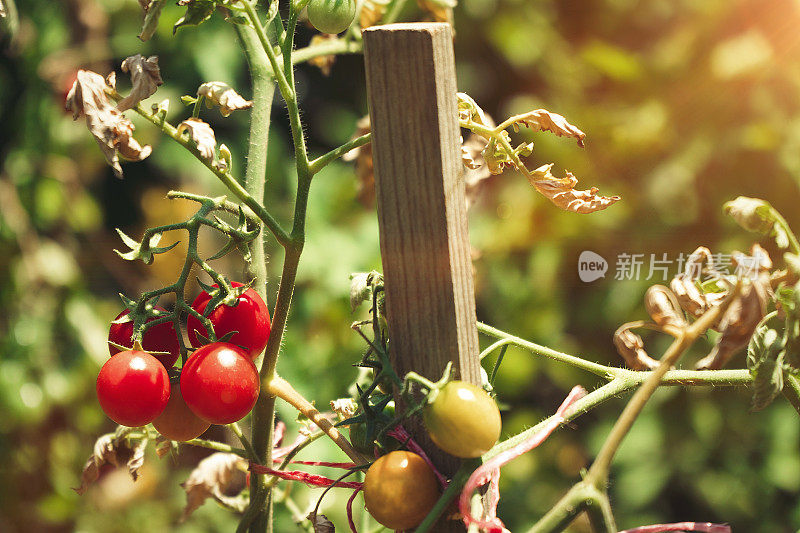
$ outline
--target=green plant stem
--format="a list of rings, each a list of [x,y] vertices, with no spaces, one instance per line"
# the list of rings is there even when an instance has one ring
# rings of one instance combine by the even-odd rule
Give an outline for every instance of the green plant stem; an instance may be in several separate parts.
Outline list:
[[[506,340],[510,343],[528,350],[536,354],[556,360],[587,371],[595,374],[606,379],[612,379],[618,374],[620,370],[596,363],[542,346],[499,330],[484,323],[478,322],[478,331],[498,338]]]
[[[794,254],[800,254],[800,243],[794,233],[785,219],[777,210],[773,208],[772,211],[773,216],[775,217],[787,236],[789,241],[789,246]]]
[[[338,39],[306,47],[291,52],[292,64],[297,65],[317,57],[328,55],[355,54],[362,52],[364,46],[359,42],[347,41],[342,39]],[[283,65],[283,60],[281,56],[278,60],[281,65]]]
[[[616,528],[611,524],[597,516],[597,507],[606,495],[588,483],[580,482],[572,487],[558,505],[550,509],[533,527],[529,529],[527,533],[545,533],[563,531],[575,518],[581,511],[593,508],[592,515],[595,519],[591,519],[593,526],[600,527],[599,531],[605,533],[616,532]],[[562,505],[561,502],[568,502],[568,505]]]
[[[473,471],[480,465],[480,461],[474,460],[469,461],[465,461],[457,471],[436,503],[420,525],[413,531],[416,533],[427,533],[437,523],[440,516],[444,513],[451,503],[460,493],[464,485]]]
[[[367,144],[371,142],[371,133],[366,134],[351,140],[335,149],[315,159],[309,163],[309,171],[312,175],[317,173],[334,160],[342,156],[348,152],[356,148]]]
[[[238,423],[234,423],[228,424],[228,426],[242,444],[250,459],[255,461],[259,459],[258,458],[254,450],[252,445],[248,439],[244,435]]]
[[[183,444],[205,448],[221,452],[232,453],[243,457],[244,458],[248,458],[248,453],[245,449],[233,447],[223,443],[196,438],[188,441],[183,442]]]
[[[280,93],[285,100],[294,96],[294,90],[283,73],[282,66],[279,62],[274,49],[268,37],[264,27],[255,10],[255,4],[249,0],[240,0],[243,6],[248,19],[253,27],[270,64],[272,74],[276,79]]]
[[[800,382],[796,377],[786,374],[783,392],[784,395],[789,402],[797,411],[800,415]]]
[[[253,89],[253,105],[250,124],[247,165],[245,173],[245,186],[247,193],[259,203],[264,202],[268,143],[271,109],[275,86],[269,66],[270,59],[262,40],[266,35],[249,1],[243,1],[254,21],[255,30],[243,25],[234,24],[239,39],[248,61]],[[238,428],[231,427],[248,450],[253,461],[269,465],[272,460],[272,436],[274,424],[274,399],[262,390],[255,406],[251,422],[251,443],[245,439]],[[240,523],[240,529],[248,528],[255,533],[272,531],[272,506],[271,489],[265,485],[265,476],[253,473],[250,478],[252,495],[249,506]],[[257,292],[266,300],[267,271],[264,240],[263,236],[256,239],[252,249],[252,261],[248,268],[248,274]],[[278,239],[282,246],[289,245],[289,236],[284,233],[282,239]],[[266,355],[261,364],[262,368],[274,365]],[[272,337],[281,337],[282,327],[277,335],[273,330]]]

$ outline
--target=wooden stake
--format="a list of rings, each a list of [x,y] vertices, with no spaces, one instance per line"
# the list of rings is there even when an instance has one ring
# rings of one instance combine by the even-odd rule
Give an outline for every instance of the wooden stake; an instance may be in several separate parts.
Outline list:
[[[413,370],[432,380],[440,379],[447,362],[452,361],[457,378],[480,385],[480,364],[466,208],[464,174],[460,151],[460,134],[457,115],[456,81],[451,29],[448,24],[416,23],[371,27],[364,32],[365,60],[372,132],[372,144],[391,356],[399,376]],[[430,443],[423,427],[407,428],[447,475],[459,464]]]

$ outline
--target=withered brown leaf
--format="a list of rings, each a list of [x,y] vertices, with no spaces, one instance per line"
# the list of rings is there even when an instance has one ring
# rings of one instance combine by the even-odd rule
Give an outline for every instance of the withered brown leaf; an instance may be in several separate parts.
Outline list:
[[[709,354],[695,364],[697,369],[718,369],[723,367],[736,353],[747,345],[761,320],[765,317],[771,294],[770,271],[772,263],[766,251],[756,243],[752,248],[750,257],[755,259],[758,270],[757,275],[751,278],[744,278],[742,290],[736,300],[732,302],[720,321],[713,327],[722,334]],[[742,261],[744,254],[737,252],[733,254],[734,261]]]
[[[220,114],[225,117],[229,116],[233,111],[252,107],[253,102],[242,97],[234,89],[224,82],[215,81],[204,83],[197,89],[197,97],[204,97],[207,107],[210,108],[215,105],[219,107]]]
[[[202,158],[210,162],[214,160],[215,156],[215,151],[216,141],[213,129],[205,122],[197,118],[190,118],[181,122],[177,129],[178,134],[188,131],[191,139],[197,144],[197,148]]]
[[[187,495],[187,503],[183,511],[181,521],[185,520],[210,497],[217,499],[225,499],[224,492],[231,483],[237,471],[241,471],[247,469],[247,461],[235,454],[217,452],[200,461],[185,482],[181,484]]]
[[[565,117],[559,114],[550,112],[544,109],[538,109],[523,114],[516,117],[514,124],[515,129],[520,125],[530,128],[534,131],[540,131],[551,132],[558,136],[570,137],[576,139],[579,146],[583,147],[586,134],[575,126],[569,123]]]
[[[96,440],[92,454],[86,463],[82,472],[80,486],[72,490],[82,496],[91,484],[99,479],[100,469],[107,464],[116,467],[123,463],[126,464],[133,481],[137,481],[140,469],[144,461],[144,454],[148,441],[147,439],[139,440],[132,449],[126,437],[127,429],[121,433],[104,435]]]
[[[650,357],[644,348],[644,344],[642,338],[630,330],[638,324],[636,323],[629,323],[621,325],[615,333],[613,338],[613,342],[620,356],[625,360],[626,364],[630,369],[637,370],[651,370],[658,366],[658,361]]]
[[[120,164],[119,155],[134,161],[145,159],[152,151],[150,146],[141,146],[132,136],[135,127],[121,112],[110,103],[105,93],[107,86],[102,76],[91,71],[79,70],[74,84],[67,97],[65,109],[72,110],[75,121],[83,115],[88,128],[103,152],[116,177],[122,178],[123,174]]]
[[[145,59],[140,53],[125,59],[120,67],[123,72],[130,73],[132,85],[131,92],[124,98],[117,103],[117,110],[124,111],[135,107],[138,103],[154,94],[159,86],[163,84],[159,69],[157,56],[151,56]]]
[[[675,296],[670,289],[662,285],[654,285],[649,287],[645,295],[644,301],[646,310],[656,324],[663,327],[670,327],[682,329],[687,325],[678,302]]]
[[[593,187],[587,190],[575,190],[578,180],[568,171],[565,178],[557,178],[550,173],[553,164],[546,164],[531,172],[529,180],[535,188],[557,206],[565,210],[581,214],[585,214],[603,210],[620,200],[620,196],[599,196],[597,188]]]
[[[312,510],[312,512],[308,514],[306,518],[310,521],[313,527],[315,533],[334,533],[335,529],[334,525],[325,515],[319,514],[315,514]]]

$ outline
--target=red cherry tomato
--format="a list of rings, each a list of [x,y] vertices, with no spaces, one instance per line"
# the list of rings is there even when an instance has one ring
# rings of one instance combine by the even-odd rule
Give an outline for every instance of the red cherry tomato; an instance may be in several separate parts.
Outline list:
[[[143,336],[142,348],[149,352],[169,352],[165,354],[151,354],[160,361],[167,368],[173,367],[180,353],[180,345],[172,322],[166,322],[150,327]],[[112,323],[109,332],[109,351],[112,356],[122,351],[110,344],[110,342],[130,348],[133,344],[133,320],[122,323]],[[115,321],[129,314],[129,310],[126,309],[117,316]],[[156,306],[156,310],[166,312],[164,308]],[[156,319],[150,318],[148,322]]]
[[[256,358],[266,347],[271,328],[271,321],[268,309],[264,301],[254,289],[247,289],[238,299],[238,303],[234,306],[221,305],[212,311],[208,318],[213,323],[217,339],[233,331],[238,332],[225,341],[242,347],[249,353],[251,358]],[[188,319],[187,327],[192,345],[196,347],[202,343],[198,337],[198,333],[207,338],[208,334],[198,319],[190,315]],[[199,313],[203,314],[211,297],[207,292],[203,291],[195,300],[191,306]],[[241,283],[233,282],[231,287],[242,287]]]
[[[153,426],[162,436],[175,441],[187,441],[198,437],[208,429],[210,424],[193,413],[186,404],[182,397],[179,383],[171,383],[170,398],[165,410],[153,421]]]
[[[419,455],[406,451],[393,451],[376,460],[367,471],[363,487],[366,508],[376,521],[390,529],[399,531],[413,528],[420,524],[439,498],[439,487],[434,473],[428,465]]]
[[[237,346],[227,343],[212,343],[197,349],[182,368],[180,386],[183,399],[191,410],[199,417],[213,424],[226,424],[238,421],[250,412],[255,404],[260,390],[260,381],[257,369],[247,353]]]
[[[138,427],[150,423],[166,408],[170,395],[170,385],[166,368],[155,358],[146,352],[129,350],[118,353],[104,364],[99,373],[96,384],[96,390],[101,409],[115,422],[123,426]]]

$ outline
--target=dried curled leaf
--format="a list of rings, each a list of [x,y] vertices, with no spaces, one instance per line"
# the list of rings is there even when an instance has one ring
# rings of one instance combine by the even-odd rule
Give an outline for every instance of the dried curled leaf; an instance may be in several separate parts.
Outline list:
[[[566,118],[559,114],[553,113],[543,109],[538,109],[523,114],[516,117],[513,125],[516,130],[520,124],[535,131],[540,131],[551,132],[558,136],[570,137],[576,139],[579,146],[583,147],[586,134],[576,127],[568,122]]]
[[[116,177],[122,178],[123,174],[119,160],[119,154],[127,159],[137,161],[145,159],[152,151],[150,146],[141,146],[132,136],[135,127],[122,113],[109,102],[105,92],[107,87],[106,82],[99,74],[90,71],[78,70],[77,78],[66,99],[66,109],[73,111],[73,119],[77,120],[81,116],[85,117],[87,127],[97,142],[104,154],[108,163],[112,168]]]
[[[163,84],[159,69],[157,56],[151,56],[145,59],[140,53],[125,59],[120,67],[123,72],[130,73],[132,85],[131,93],[116,104],[119,111],[124,111],[135,107],[138,103],[154,94],[159,86]]]
[[[207,107],[210,108],[215,105],[219,107],[220,114],[225,117],[229,116],[234,110],[247,109],[252,107],[253,102],[244,98],[240,95],[231,87],[223,82],[214,81],[201,84],[197,91],[197,97],[204,97]]]
[[[391,0],[364,0],[361,9],[359,17],[359,24],[361,28],[368,28],[378,23],[383,17]]]
[[[123,463],[126,464],[133,481],[137,481],[140,469],[144,461],[144,454],[147,444],[147,439],[142,439],[131,449],[124,433],[106,434],[96,440],[92,454],[85,465],[81,475],[81,482],[79,487],[73,489],[78,495],[83,495],[91,484],[99,479],[100,469],[105,465],[111,465],[116,467]]]
[[[317,56],[309,59],[308,63],[320,69],[321,73],[325,76],[329,76],[336,59],[336,56],[332,54]],[[311,39],[309,43],[309,47],[313,47],[328,42],[336,41],[339,37],[334,34],[326,34],[315,34]]]
[[[666,287],[662,285],[653,285],[646,292],[644,301],[646,310],[654,322],[663,327],[667,327],[684,328],[687,324],[681,312],[680,306],[674,294]]]
[[[217,452],[199,462],[186,481],[181,484],[187,495],[187,502],[182,515],[181,521],[185,520],[210,497],[218,500],[225,500],[224,492],[234,479],[235,474],[240,471],[247,470],[247,461],[235,454]]]
[[[614,344],[619,354],[625,361],[627,366],[634,370],[652,370],[658,366],[658,361],[650,357],[645,350],[643,341],[641,337],[630,330],[637,323],[630,323],[624,324],[615,332],[613,339]]]
[[[312,510],[312,512],[308,514],[306,518],[310,521],[313,527],[314,533],[334,533],[335,529],[334,525],[325,515],[319,514],[315,514]]]
[[[467,137],[466,141],[462,140],[461,152],[462,154],[462,161],[465,167],[464,175],[467,204],[468,208],[473,204],[478,194],[481,184],[492,175],[483,157],[482,152],[489,143],[482,137],[473,133]]]
[[[353,416],[358,408],[357,402],[351,398],[339,398],[341,399],[334,400],[330,402],[331,409],[340,419],[344,420]]]
[[[106,464],[110,464],[114,466],[118,466],[116,454],[115,438],[113,434],[109,434],[101,437],[96,441],[92,455],[84,466],[81,477],[81,483],[79,487],[72,489],[80,495],[83,495],[89,486],[98,479],[100,468]]]
[[[710,353],[696,364],[697,369],[720,369],[730,360],[733,355],[747,345],[760,322],[766,314],[768,302],[770,301],[770,274],[767,265],[771,266],[771,261],[765,251],[755,244],[752,251],[753,257],[762,257],[766,256],[766,260],[759,260],[760,271],[755,279],[745,280],[745,284],[736,300],[732,302],[720,321],[713,328],[723,333]]]
[[[598,189],[594,187],[588,190],[575,190],[578,180],[568,171],[565,178],[557,178],[551,174],[552,163],[540,167],[532,172],[529,180],[535,188],[557,206],[565,210],[581,214],[585,214],[603,210],[620,200],[619,196],[606,197],[597,195]]]
[[[713,258],[710,249],[700,246],[687,259],[684,271],[673,278],[670,284],[671,289],[677,298],[679,305],[688,313],[697,319],[711,308],[719,304],[724,298],[726,293],[705,293],[700,290],[696,282],[704,271],[719,276],[719,274],[714,267]]]
[[[208,161],[214,161],[216,141],[213,129],[205,122],[197,118],[189,118],[180,123],[177,129],[179,135],[184,132],[188,131],[191,139],[197,144],[197,148],[202,158]]]
[[[131,455],[126,464],[128,468],[129,473],[134,481],[137,481],[139,476],[139,471],[144,464],[145,452],[148,441],[147,439],[141,439],[132,450]]]

